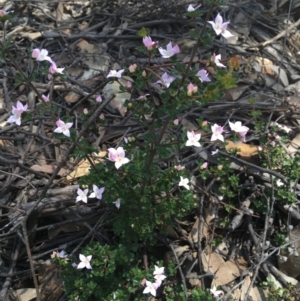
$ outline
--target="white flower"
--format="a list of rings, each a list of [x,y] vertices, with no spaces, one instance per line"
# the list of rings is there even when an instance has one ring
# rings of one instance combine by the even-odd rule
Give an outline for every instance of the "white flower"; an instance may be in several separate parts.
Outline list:
[[[285,184],[280,180],[282,179],[278,179],[276,182],[276,185],[279,187],[283,186]]]
[[[108,159],[113,162],[115,162],[115,167],[118,169],[123,165],[128,163],[130,161],[129,159],[125,157],[125,151],[123,147],[118,147],[117,149],[111,148],[108,149]]]
[[[169,58],[176,54],[180,52],[179,46],[177,44],[173,47],[172,48],[172,43],[170,42],[171,43],[167,44],[166,50],[161,47],[158,49],[163,58]]]
[[[185,178],[184,179],[181,175],[180,178],[179,186],[183,186],[188,190],[190,190],[190,188],[188,184],[189,183],[189,179]]]
[[[56,121],[57,128],[53,131],[56,133],[61,133],[66,136],[69,137],[70,137],[70,133],[69,129],[72,127],[73,123],[66,123],[63,121],[59,119],[60,120]]]
[[[118,71],[114,70],[110,70],[109,75],[108,73],[107,78],[111,77],[115,77],[120,78],[122,77],[122,73],[124,72],[124,69]]]
[[[221,15],[219,13],[215,19],[215,23],[214,21],[208,21],[212,26],[217,35],[221,34],[225,39],[229,38],[233,36],[227,29],[227,27],[230,22],[224,22],[223,24],[223,19]]]
[[[188,12],[190,12],[194,11],[200,7],[201,5],[201,4],[194,8],[193,5],[190,4],[187,9]]]
[[[119,199],[116,201],[112,203],[116,205],[115,206],[119,209],[120,209],[120,199]]]
[[[88,269],[92,269],[92,268],[90,264],[91,258],[92,260],[92,255],[86,256],[85,256],[81,254],[80,253],[79,258],[81,262],[78,264],[77,269],[81,269],[86,267]]]
[[[164,73],[161,77],[162,80],[159,80],[155,83],[160,83],[167,88],[169,87],[171,83],[175,80],[175,77],[171,76],[166,73]]]
[[[89,198],[96,198],[100,200],[102,199],[102,195],[105,189],[104,187],[100,188],[99,188],[95,185],[93,183],[93,191],[90,195]]]
[[[198,141],[200,140],[201,136],[201,134],[195,134],[194,131],[188,132],[190,131],[187,131],[187,135],[188,139],[186,143],[186,146],[191,146],[200,147],[201,145]]]
[[[219,296],[219,295],[223,294],[223,291],[221,290],[216,290],[216,286],[212,286],[214,287],[210,289],[210,293],[211,293],[213,297],[218,298]]]
[[[143,294],[151,293],[151,296],[152,294],[155,298],[156,294],[156,291],[159,286],[159,284],[157,283],[153,283],[149,281],[146,281],[146,287],[143,292]]]
[[[217,55],[214,53],[211,58],[212,61],[219,67],[226,68],[226,66],[221,63],[220,62],[221,58],[221,54]]]
[[[10,118],[6,121],[9,123],[15,123],[20,126],[21,124],[21,115],[26,111],[28,107],[27,104],[23,106],[23,105],[18,99],[16,106],[17,107],[12,106],[12,113],[13,115],[9,117]]]
[[[63,74],[63,70],[66,68],[58,68],[55,62],[52,62],[51,67],[50,65],[49,70],[50,74]],[[51,79],[51,76],[50,77]]]
[[[154,264],[155,269],[153,273],[153,275],[163,275],[164,273],[164,267],[159,267],[155,265]]]
[[[78,187],[77,193],[78,195],[76,199],[76,202],[81,201],[83,201],[85,203],[87,203],[88,198],[87,200],[88,189],[82,190],[79,188]]]
[[[212,133],[211,141],[219,140],[224,142],[224,138],[222,134],[223,130],[223,127],[220,126],[216,124],[214,124],[211,128],[213,135]]]

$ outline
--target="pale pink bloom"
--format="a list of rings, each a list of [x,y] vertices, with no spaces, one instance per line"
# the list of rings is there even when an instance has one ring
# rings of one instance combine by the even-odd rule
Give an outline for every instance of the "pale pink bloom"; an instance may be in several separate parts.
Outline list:
[[[146,279],[144,277],[143,280],[139,283],[143,286],[145,286],[146,282]]]
[[[233,123],[229,121],[229,125],[232,131],[233,131],[237,133],[238,133],[242,140],[243,141],[245,142],[245,137],[249,129],[248,127],[242,125],[241,121],[237,121],[234,123]]]
[[[93,184],[93,191],[89,196],[89,198],[96,198],[100,200],[102,199],[102,195],[105,189],[105,187],[97,188],[99,187]]]
[[[217,291],[219,290],[216,290],[216,286],[212,286],[214,287],[210,289],[210,293],[211,293],[213,297],[218,298],[219,296],[219,295],[223,294],[223,291],[221,290]]]
[[[92,260],[92,255],[86,256],[85,256],[81,254],[80,253],[79,258],[81,262],[78,264],[77,269],[87,268],[88,269],[92,269],[91,265],[90,264],[91,258]]]
[[[202,145],[199,143],[200,137],[201,139],[201,134],[195,134],[195,132],[194,131],[188,132],[190,131],[187,131],[187,135],[188,139],[185,145],[188,146],[192,146],[199,147]]]
[[[261,146],[258,146],[257,150],[258,148],[258,151],[262,151],[263,150]]]
[[[270,142],[271,146],[274,147],[276,146],[276,142],[275,141],[271,141],[273,142]]]
[[[201,166],[200,168],[202,169],[206,169],[208,166],[208,162],[204,162]]]
[[[143,42],[144,44],[147,49],[148,50],[150,51],[158,47],[158,41],[154,42],[154,40],[153,42],[150,36],[147,36],[143,38]]]
[[[128,68],[131,73],[134,73],[135,72],[137,68],[137,64],[133,64],[128,67],[130,68]]]
[[[208,21],[212,26],[216,34],[219,35],[221,34],[225,39],[229,38],[233,36],[227,29],[227,27],[230,22],[224,22],[223,24],[223,19],[221,15],[218,13],[217,17],[215,18],[215,22],[213,21]]]
[[[0,16],[3,16],[8,14],[10,13],[2,9],[0,11]]]
[[[168,73],[164,73],[161,77],[162,80],[159,80],[155,83],[159,83],[161,84],[167,88],[171,85],[171,84],[176,78],[167,74]]]
[[[115,77],[120,78],[122,77],[122,73],[124,72],[124,69],[122,69],[118,71],[114,70],[110,70],[109,75],[108,73],[107,78],[111,77]]]
[[[194,8],[193,5],[190,4],[187,9],[188,12],[190,12],[194,11],[200,7],[201,5],[201,4]]]
[[[125,157],[125,151],[123,147],[118,147],[117,149],[111,148],[108,149],[109,154],[108,155],[108,159],[113,162],[115,162],[115,167],[118,169],[123,165],[128,163],[130,161],[129,159]]]
[[[101,120],[105,120],[105,117],[103,113],[101,113],[99,117]]]
[[[157,284],[159,284],[159,286],[160,286],[163,280],[167,278],[165,275],[161,274],[157,275],[155,275],[154,278],[155,279]]]
[[[59,119],[60,120],[56,121],[57,128],[53,131],[56,133],[61,133],[66,136],[69,137],[70,137],[70,133],[69,129],[72,127],[73,123],[66,123],[63,121]]]
[[[21,124],[21,116],[23,112],[27,111],[28,107],[28,105],[27,104],[23,106],[23,105],[18,99],[16,106],[17,107],[12,106],[12,113],[13,115],[9,117],[10,118],[6,121],[9,123],[14,123],[20,126]]]
[[[220,62],[221,58],[221,54],[217,55],[214,54],[216,53],[214,53],[211,58],[212,61],[219,67],[226,68],[226,66],[221,63]]]
[[[49,70],[50,74],[63,74],[63,70],[66,68],[57,68],[57,66],[55,62],[52,62],[51,67],[50,65]]]
[[[211,141],[219,140],[224,142],[224,138],[222,134],[223,132],[223,127],[216,124],[214,124],[211,128],[213,135],[212,133]]]
[[[169,58],[176,54],[180,52],[179,46],[177,44],[173,47],[172,48],[172,43],[170,42],[171,43],[167,44],[166,50],[161,47],[158,49],[163,58]]]
[[[77,266],[78,265],[74,262],[71,264],[73,268],[76,268]]]
[[[87,115],[88,113],[88,109],[86,108],[83,109],[83,114]]]
[[[42,98],[45,102],[49,102],[50,99],[49,98],[50,95],[48,94],[47,96],[43,94],[42,95],[41,94]]]
[[[44,49],[39,50],[41,49],[35,48],[37,49],[33,49],[32,54],[32,58],[34,58],[38,61],[44,61],[46,60],[50,62],[51,63],[53,63],[52,59],[48,56],[48,50]]]
[[[120,204],[121,206],[120,201],[120,199],[119,199],[116,201],[112,203],[116,205],[115,206],[119,209],[120,209]]]
[[[198,71],[196,75],[198,76],[200,81],[203,82],[209,82],[211,81],[208,76],[208,72],[204,69],[202,69]]]
[[[127,144],[128,143],[128,139],[125,135],[124,138],[123,138],[125,143]]]
[[[178,118],[173,121],[174,125],[178,125],[179,123],[179,119]]]
[[[88,189],[80,190],[82,189],[78,188],[77,193],[76,202],[81,201],[85,203],[87,203],[88,199],[87,195],[88,193]]]
[[[192,96],[192,94],[196,93],[198,91],[198,87],[197,86],[192,84],[191,82],[189,85],[188,83],[187,90],[187,94],[188,96]]]
[[[129,89],[132,88],[132,83],[129,81],[127,81],[125,85],[125,87]]]
[[[184,169],[185,169],[185,167],[181,165],[177,165],[179,166],[175,165],[174,167],[176,170],[180,171]]]
[[[153,283],[149,281],[146,280],[146,287],[143,292],[143,294],[151,293],[151,296],[152,294],[155,298],[156,294],[156,291],[159,286],[159,284],[157,283]]]
[[[102,102],[102,98],[101,95],[98,95],[96,98],[96,102]]]
[[[277,140],[281,140],[281,138],[277,133],[275,136],[276,141]]]
[[[188,186],[189,180],[187,178],[183,178],[181,175],[180,178],[179,186],[183,186],[184,187],[188,190],[190,190],[189,184]]]
[[[204,127],[209,123],[207,121],[203,121],[202,123],[202,127]]]

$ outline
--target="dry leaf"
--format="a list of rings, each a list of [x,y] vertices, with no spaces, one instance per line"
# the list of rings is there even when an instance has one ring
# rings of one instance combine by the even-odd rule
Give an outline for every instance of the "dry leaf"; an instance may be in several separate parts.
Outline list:
[[[39,172],[43,172],[48,174],[52,174],[56,168],[56,166],[52,165],[41,165],[43,166],[38,165],[34,165],[30,168],[33,170]],[[67,169],[61,168],[58,174],[59,176],[63,176],[66,175],[67,171],[65,170]]]
[[[208,255],[203,252],[202,251],[201,257],[204,271],[207,272],[208,270],[215,274],[224,263],[224,258],[223,260],[222,256],[217,253],[214,252]]]
[[[242,142],[234,142],[226,140],[226,145],[225,147],[227,151],[231,150],[235,150],[238,149],[238,150],[237,154],[243,157],[249,157],[254,156],[258,154],[258,147],[254,145],[250,145]]]
[[[215,275],[216,278],[215,278],[212,283],[212,287],[214,284],[216,287],[224,285],[229,283],[234,280],[241,275],[243,271],[247,270],[247,262],[242,259],[238,259],[234,260],[230,260],[223,263],[218,270]]]
[[[28,301],[32,300],[36,298],[36,289],[34,288],[24,288],[16,290],[16,292],[18,296],[19,300],[24,301]]]

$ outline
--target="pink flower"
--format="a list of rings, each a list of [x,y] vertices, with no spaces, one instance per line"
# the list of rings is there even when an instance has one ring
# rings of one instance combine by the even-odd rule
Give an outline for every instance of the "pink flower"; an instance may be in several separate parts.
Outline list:
[[[87,115],[88,113],[88,109],[86,108],[83,109],[83,114]]]
[[[150,36],[147,36],[143,38],[143,42],[145,46],[147,49],[148,50],[150,51],[158,47],[158,41],[154,42],[152,40]]]
[[[83,201],[81,202],[87,203],[88,199],[87,197],[88,191],[88,189],[82,190],[79,188],[78,187],[77,193],[76,202]]]
[[[49,102],[50,98],[49,100],[49,93],[47,96],[43,94],[42,95],[41,94],[42,98],[45,102]]]
[[[44,49],[39,50],[41,49],[35,48],[37,49],[33,49],[32,54],[32,58],[34,58],[38,61],[44,61],[46,60],[50,62],[51,63],[53,63],[52,59],[48,56],[48,50]]]
[[[219,35],[221,34],[225,39],[229,38],[233,36],[227,29],[227,27],[230,22],[224,22],[223,24],[223,19],[221,15],[218,13],[217,17],[215,18],[215,22],[213,21],[208,21],[212,26],[216,34]]]
[[[90,195],[89,198],[96,198],[100,200],[102,199],[102,195],[105,189],[104,187],[98,188],[99,187],[93,184],[93,191]]]
[[[178,125],[179,123],[179,119],[178,118],[173,121],[174,125]]]
[[[122,77],[122,73],[124,72],[124,69],[122,69],[118,71],[114,70],[110,70],[109,75],[108,73],[107,78],[111,77],[115,77],[120,78]]]
[[[273,142],[270,142],[271,146],[274,147],[276,146],[276,142],[275,141],[271,141]]]
[[[206,169],[208,166],[208,162],[205,162],[201,165],[200,169]]]
[[[131,65],[130,65],[128,69],[129,69],[130,73],[134,73],[135,72],[137,68],[137,64],[133,64]]]
[[[132,88],[132,83],[129,81],[127,81],[125,85],[125,87],[129,89]]]
[[[10,13],[6,11],[1,9],[0,12],[0,16],[3,16],[8,14]]]
[[[196,93],[198,91],[198,87],[197,86],[192,84],[191,82],[189,85],[188,83],[187,90],[187,96],[192,96],[192,94]]]
[[[143,292],[143,294],[151,293],[151,296],[152,294],[155,298],[156,294],[156,291],[159,286],[160,286],[159,283],[153,283],[149,281],[146,280],[146,287]]]
[[[164,73],[161,77],[162,80],[159,80],[155,83],[160,83],[167,88],[170,86],[170,85],[176,78],[167,74],[168,73]]]
[[[183,170],[184,168],[185,170],[185,167],[181,165],[176,166],[175,164],[174,168],[179,171]]]
[[[223,130],[223,127],[216,124],[214,124],[211,128],[213,135],[212,133],[211,141],[219,140],[224,142],[224,138],[222,134]]]
[[[127,158],[125,158],[125,152],[123,148],[124,147],[118,147],[117,149],[111,148],[108,149],[109,154],[108,155],[108,159],[113,162],[115,162],[115,166],[118,170],[122,165],[129,163],[127,162],[131,161]]]
[[[241,125],[243,124],[239,121],[238,121],[234,123],[233,123],[229,121],[229,125],[232,131],[233,131],[237,133],[238,133],[242,140],[243,141],[245,142],[245,137],[249,129],[248,127]]]
[[[69,129],[72,127],[73,123],[66,123],[63,121],[59,119],[60,120],[56,121],[57,128],[53,131],[56,133],[61,133],[66,136],[69,137],[70,137],[70,133]]]
[[[143,286],[145,286],[146,282],[146,279],[144,277],[143,280],[139,283]]]
[[[220,64],[221,57],[220,53],[219,55],[215,55],[215,53],[214,53],[211,58],[212,61],[219,67],[226,68],[226,66],[221,63]]]
[[[101,95],[98,95],[96,98],[96,102],[102,102],[102,98]]]
[[[63,74],[63,70],[66,68],[57,68],[57,66],[55,62],[52,62],[51,66],[49,68],[49,73],[52,74]]]
[[[194,131],[188,132],[190,131],[187,131],[187,135],[188,139],[185,145],[187,146],[191,146],[200,147],[201,145],[198,141],[200,140],[201,136],[201,134],[195,134],[195,132]]]
[[[169,58],[176,54],[180,52],[179,46],[177,45],[176,44],[173,48],[171,41],[167,46],[166,50],[160,47],[159,49],[158,49],[163,58]]]
[[[209,82],[211,81],[208,76],[208,72],[204,69],[202,69],[198,71],[196,75],[198,76],[200,81],[203,82]]]
[[[28,105],[27,104],[23,106],[23,105],[18,99],[16,106],[17,107],[12,106],[12,113],[13,115],[9,117],[10,118],[6,121],[9,123],[14,123],[20,126],[21,124],[21,116],[23,112],[27,111],[28,107]]]

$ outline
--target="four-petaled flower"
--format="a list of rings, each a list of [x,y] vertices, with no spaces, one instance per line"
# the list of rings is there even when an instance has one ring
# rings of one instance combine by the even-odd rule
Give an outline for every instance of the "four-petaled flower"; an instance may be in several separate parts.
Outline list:
[[[32,58],[34,58],[38,61],[44,61],[46,60],[50,62],[51,63],[53,63],[52,59],[48,56],[48,50],[44,49],[39,50],[41,49],[35,48],[37,49],[33,49],[32,54]]]
[[[196,75],[198,76],[200,81],[203,82],[209,82],[211,81],[208,76],[208,72],[204,69],[202,69],[198,71]]]
[[[169,45],[168,43],[166,49],[164,49],[161,47],[158,49],[163,58],[169,58],[176,54],[180,52],[179,46],[177,44],[173,47],[172,48],[172,44],[170,41]]]
[[[66,136],[69,137],[70,137],[70,130],[68,130],[72,127],[73,123],[72,122],[70,123],[66,123],[63,121],[59,119],[60,120],[56,121],[57,128],[53,131],[56,133],[61,133]]]
[[[93,191],[90,195],[89,198],[96,198],[100,200],[102,199],[102,195],[105,189],[104,187],[98,188],[97,186],[93,184]]]
[[[219,12],[215,19],[215,23],[214,21],[208,21],[212,26],[216,34],[219,35],[221,34],[225,39],[229,38],[233,36],[227,29],[227,27],[230,22],[224,22],[223,24],[223,19],[221,15],[220,16]]]
[[[58,68],[55,62],[52,62],[51,67],[50,65],[49,70],[50,74],[63,74],[63,70],[66,68]]]
[[[167,88],[169,87],[172,82],[177,78],[174,77],[169,75],[165,72],[161,77],[161,80],[159,80],[155,83],[160,83]]]
[[[217,55],[214,53],[211,58],[212,61],[219,67],[226,68],[226,66],[221,63],[220,62],[221,58],[221,54]]]
[[[150,36],[146,36],[143,38],[143,42],[148,51],[154,50],[153,49],[158,47],[158,41],[154,42],[154,40],[153,42]]]
[[[222,134],[223,130],[223,127],[216,124],[214,124],[211,128],[213,135],[212,133],[211,141],[219,140],[224,142],[224,138]]]
[[[96,98],[96,102],[102,102],[102,98],[101,95],[98,95]]]
[[[78,196],[76,198],[76,202],[81,201],[85,203],[87,203],[88,197],[87,199],[88,189],[80,190],[82,189],[78,188],[77,193]]]
[[[163,275],[164,273],[164,267],[159,267],[155,265],[154,264],[155,271],[154,269],[153,275]]]
[[[86,256],[85,256],[81,254],[80,253],[79,258],[81,262],[78,264],[77,269],[84,269],[82,268],[92,269],[91,265],[90,264],[91,258],[92,260],[92,255]]]
[[[194,131],[188,132],[190,131],[187,131],[187,135],[188,139],[186,143],[186,146],[191,146],[200,147],[201,145],[198,141],[200,140],[201,136],[201,134],[195,134],[195,132]]]
[[[189,183],[189,179],[185,178],[184,179],[181,175],[180,178],[179,186],[183,186],[184,187],[188,190],[190,190],[190,188],[188,184]]]
[[[109,75],[108,73],[107,78],[111,77],[115,77],[120,78],[122,77],[122,73],[124,72],[124,69],[122,69],[118,71],[114,70],[110,70]]]
[[[128,163],[130,160],[127,158],[125,158],[125,150],[122,148],[124,147],[118,147],[117,149],[111,148],[108,149],[109,154],[108,155],[108,159],[113,162],[115,162],[115,167],[118,169],[123,165]]]
[[[50,95],[48,94],[47,96],[43,94],[42,95],[41,94],[42,98],[45,102],[49,102],[50,99],[49,98]]]
[[[216,290],[216,286],[212,286],[214,287],[210,289],[210,293],[211,293],[213,297],[218,298],[220,294],[223,294],[223,291],[221,290]]]
[[[21,124],[21,116],[23,112],[27,111],[28,106],[27,104],[23,106],[23,105],[18,99],[16,106],[17,107],[12,106],[12,113],[13,115],[9,117],[10,118],[6,121],[9,123],[15,123],[20,126]]]
[[[191,96],[198,91],[198,87],[197,86],[192,84],[191,82],[189,85],[188,83],[187,90],[187,96]]]
[[[190,4],[187,9],[188,12],[190,12],[194,11],[200,7],[201,5],[201,4],[196,7],[192,7],[194,6]]]
[[[146,287],[143,292],[143,294],[151,293],[152,296],[153,294],[154,298],[156,296],[156,292],[157,288],[161,285],[158,283],[153,283],[149,281],[146,281]]]
[[[248,127],[241,125],[243,124],[239,121],[235,121],[237,122],[233,123],[229,121],[229,125],[232,131],[236,132],[241,137],[242,141],[246,142],[245,141],[245,137],[249,129]]]

